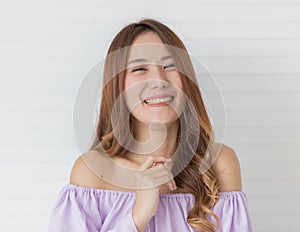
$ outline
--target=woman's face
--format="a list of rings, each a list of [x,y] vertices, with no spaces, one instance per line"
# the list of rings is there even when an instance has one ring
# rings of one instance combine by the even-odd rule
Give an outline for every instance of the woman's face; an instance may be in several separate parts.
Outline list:
[[[147,32],[138,36],[134,41],[130,49],[127,66],[125,73],[125,84],[124,88],[125,94],[126,104],[133,117],[139,121],[148,125],[153,122],[158,121],[166,125],[175,121],[178,119],[182,111],[184,103],[182,89],[182,81],[178,70],[174,66],[174,62],[169,52],[157,34],[153,32]]]

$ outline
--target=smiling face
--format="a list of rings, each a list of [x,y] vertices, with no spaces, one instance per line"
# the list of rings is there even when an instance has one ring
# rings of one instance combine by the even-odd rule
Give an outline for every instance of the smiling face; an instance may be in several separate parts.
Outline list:
[[[153,32],[145,32],[137,37],[134,41],[130,49],[125,76],[125,83],[124,87],[126,104],[133,117],[138,120],[138,121],[148,125],[157,121],[166,125],[171,123],[178,119],[182,111],[184,100],[183,102],[182,81],[179,72],[174,65],[174,61],[170,53],[157,34]]]

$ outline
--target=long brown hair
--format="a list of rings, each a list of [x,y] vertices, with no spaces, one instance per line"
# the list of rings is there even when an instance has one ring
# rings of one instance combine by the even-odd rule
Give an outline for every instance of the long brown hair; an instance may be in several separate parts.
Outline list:
[[[180,74],[183,84],[183,91],[186,95],[195,110],[196,114],[192,114],[190,105],[186,104],[185,108],[180,116],[182,122],[179,127],[186,133],[178,134],[176,141],[178,146],[180,140],[184,141],[183,146],[178,148],[175,163],[182,163],[186,154],[193,154],[192,159],[185,163],[185,167],[174,178],[176,185],[180,188],[185,189],[195,197],[195,205],[189,213],[188,211],[187,222],[191,227],[199,231],[207,231],[211,232],[215,231],[215,226],[219,227],[219,218],[211,209],[215,204],[219,198],[218,194],[220,186],[216,176],[212,168],[209,166],[205,172],[200,173],[200,163],[204,164],[204,159],[209,160],[207,151],[210,145],[215,141],[213,129],[208,115],[198,86],[190,57],[187,54],[182,62],[182,57],[175,57],[177,64],[181,64],[181,68],[189,75]],[[110,156],[126,156],[128,150],[119,144],[131,144],[129,137],[125,133],[126,130],[124,121],[127,108],[121,101],[116,101],[124,89],[125,68],[127,54],[121,53],[116,56],[112,56],[107,58],[104,65],[103,79],[104,87],[102,91],[100,113],[96,130],[96,135],[90,150],[101,150],[103,147]],[[133,44],[134,39],[141,34],[148,31],[154,32],[159,36],[163,43],[187,51],[183,43],[174,32],[157,20],[147,18],[126,26],[115,36],[108,50],[107,55]],[[208,215],[213,216],[217,222],[217,226],[207,219]],[[195,142],[191,138],[197,138],[197,144],[196,149],[191,148]],[[129,122],[129,127],[132,134],[132,120],[130,115]],[[116,66],[124,68],[120,72],[116,72]],[[119,138],[124,139],[121,141],[116,139],[115,134],[119,132]],[[113,110],[117,110],[118,114],[113,114]],[[115,119],[115,128],[111,125]],[[112,114],[118,118],[111,118]],[[200,130],[194,129],[200,126]]]

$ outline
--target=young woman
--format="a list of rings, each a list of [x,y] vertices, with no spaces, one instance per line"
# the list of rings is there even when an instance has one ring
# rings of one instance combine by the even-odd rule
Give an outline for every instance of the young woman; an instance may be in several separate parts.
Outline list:
[[[104,68],[103,78],[104,87],[102,93],[100,112],[95,139],[89,151],[81,155],[75,162],[71,172],[70,182],[64,186],[52,211],[48,232],[70,231],[75,232],[117,232],[168,231],[173,232],[194,231],[252,232],[252,226],[248,208],[246,195],[242,190],[241,175],[239,161],[233,149],[228,146],[215,143],[213,130],[198,86],[191,61],[187,55],[177,51],[186,51],[184,44],[167,26],[153,19],[144,19],[125,27],[116,35],[109,48]],[[211,159],[216,152],[216,160]]]

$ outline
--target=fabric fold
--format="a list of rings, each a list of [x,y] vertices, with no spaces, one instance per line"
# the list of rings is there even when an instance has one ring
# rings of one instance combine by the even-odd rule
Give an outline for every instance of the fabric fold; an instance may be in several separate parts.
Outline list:
[[[120,218],[116,224],[113,228],[109,229],[104,228],[103,225],[102,219],[100,214],[101,210],[99,207],[99,196],[89,188],[72,185],[66,185],[59,194],[57,201],[52,210],[48,230],[48,232],[71,232],[69,231],[76,232],[138,232],[132,217],[132,213],[128,213],[128,214]],[[107,225],[110,224],[106,222]]]
[[[132,216],[132,211],[135,201],[135,192],[125,192],[114,190],[97,189],[70,184],[66,184],[59,194],[56,202],[51,212],[48,230],[48,232],[62,232],[66,231],[79,232],[138,232]],[[178,193],[174,194],[161,194],[157,213],[152,217],[144,232],[158,231],[187,232],[195,232],[197,231],[190,227],[186,220],[187,215],[194,205],[194,196],[189,193]],[[252,232],[252,225],[248,208],[247,198],[245,193],[241,191],[232,191],[228,192],[219,192],[220,200],[212,207],[212,211],[219,217],[221,227],[215,232]],[[211,221],[216,224],[216,220],[210,215],[206,217]]]
[[[212,211],[219,216],[220,222],[220,228],[215,232],[222,232],[226,231],[235,232],[253,232],[252,224],[248,207],[248,203],[246,194],[242,191],[230,191],[228,192],[220,192],[219,194],[220,198],[216,204],[212,207]],[[208,219],[216,224],[215,218],[209,215]]]

